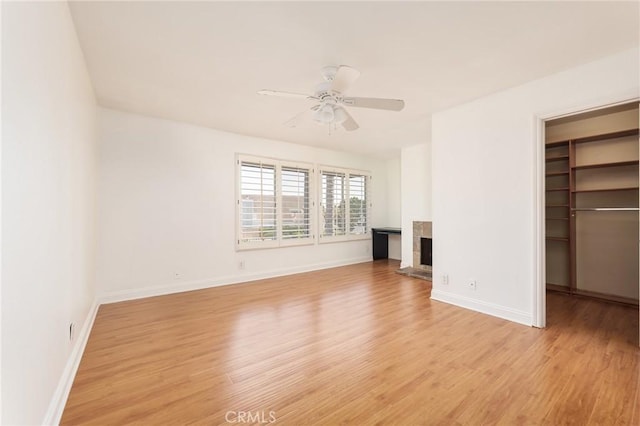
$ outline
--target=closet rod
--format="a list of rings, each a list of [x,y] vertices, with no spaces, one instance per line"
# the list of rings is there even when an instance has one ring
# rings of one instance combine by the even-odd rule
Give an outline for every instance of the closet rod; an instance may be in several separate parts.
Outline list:
[[[575,211],[640,211],[640,209],[638,208],[573,208],[570,210]]]

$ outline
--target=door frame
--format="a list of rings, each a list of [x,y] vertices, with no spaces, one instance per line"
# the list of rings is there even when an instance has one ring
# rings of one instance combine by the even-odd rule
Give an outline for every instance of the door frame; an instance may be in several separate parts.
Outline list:
[[[546,251],[545,236],[546,232],[545,221],[545,208],[546,204],[545,193],[545,122],[551,120],[629,103],[640,101],[637,91],[628,94],[601,98],[591,102],[535,115],[534,120],[534,185],[533,192],[534,204],[533,233],[534,249],[533,253],[534,271],[534,281],[532,315],[532,326],[539,328],[546,328]],[[640,281],[638,285],[640,290]]]

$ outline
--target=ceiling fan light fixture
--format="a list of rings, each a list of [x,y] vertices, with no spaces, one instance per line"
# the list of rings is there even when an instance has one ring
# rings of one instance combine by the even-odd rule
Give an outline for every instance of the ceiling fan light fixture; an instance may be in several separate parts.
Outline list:
[[[338,70],[338,66],[326,66],[321,69],[321,74],[324,80],[328,82],[333,81]]]
[[[319,108],[314,112],[313,117],[315,121],[321,124],[329,124],[334,122],[335,116],[333,106],[326,104]]]
[[[346,121],[348,117],[346,111],[341,107],[335,107],[333,111],[334,115],[334,119],[333,122],[337,124],[341,124]]]

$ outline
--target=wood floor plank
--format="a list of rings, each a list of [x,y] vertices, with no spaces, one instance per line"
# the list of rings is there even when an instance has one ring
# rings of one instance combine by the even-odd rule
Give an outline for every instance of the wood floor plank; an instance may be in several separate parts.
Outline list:
[[[105,305],[100,308],[62,418],[63,425],[96,424],[225,424],[229,420],[238,425],[238,412],[250,413],[249,423],[269,422],[271,412],[282,425],[321,424],[462,424],[637,424],[640,371],[637,309],[552,293],[547,296],[548,327],[542,331],[431,300],[429,282],[396,274],[398,262],[385,260],[237,285]]]

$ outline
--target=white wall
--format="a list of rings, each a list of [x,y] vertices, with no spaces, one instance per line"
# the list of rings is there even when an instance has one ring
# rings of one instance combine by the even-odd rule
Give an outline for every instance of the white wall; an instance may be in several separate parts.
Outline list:
[[[2,188],[2,142],[1,131],[0,132],[0,424],[2,421],[2,385],[1,381],[2,363],[2,260],[2,243],[1,245],[2,237],[2,194],[1,196]],[[2,47],[2,33],[1,28],[3,4],[0,2],[0,103],[3,98],[2,91]],[[0,129],[1,129],[2,117],[2,109],[0,106]]]
[[[393,227],[401,227],[402,220],[401,211],[401,160],[399,155],[398,157],[387,160],[387,173],[386,177],[387,187],[387,193],[385,201],[387,212],[387,221],[386,226]]]
[[[401,207],[401,165],[400,156],[387,160],[387,174],[386,178],[387,186],[387,194],[385,202],[387,211],[387,221],[386,226],[391,227],[401,228],[402,224]],[[390,259],[401,260],[401,236],[393,235],[388,235],[388,246],[389,250],[388,254]]]
[[[234,282],[341,264],[371,260],[371,240],[236,252],[234,247],[235,235],[235,153],[241,153],[368,170],[373,172],[373,226],[386,226],[387,218],[385,198],[387,194],[386,182],[387,170],[385,161],[356,155],[237,135],[191,125],[100,108],[100,129],[97,236],[98,240],[97,285],[103,299],[110,301]],[[238,268],[241,260],[245,262],[245,270]]]
[[[403,148],[401,152],[401,200],[402,222],[402,267],[413,266],[413,221],[431,221],[432,214],[431,207],[431,170],[432,166],[431,159],[431,147],[430,142]]]
[[[434,273],[433,298],[528,324],[533,323],[536,267],[534,252],[537,234],[536,197],[537,116],[551,116],[556,113],[582,109],[638,96],[638,50],[634,49],[517,87],[434,115],[432,119]],[[469,279],[477,279],[477,290],[472,290],[466,285]],[[449,286],[443,286],[440,278],[444,274],[449,274]]]
[[[2,119],[2,230],[2,424],[39,424],[44,421],[68,365],[74,347],[69,338],[69,324],[74,322],[79,330],[87,318],[94,298],[93,271],[94,247],[93,231],[94,227],[95,115],[96,111],[93,91],[66,3],[3,2],[2,7]]]

